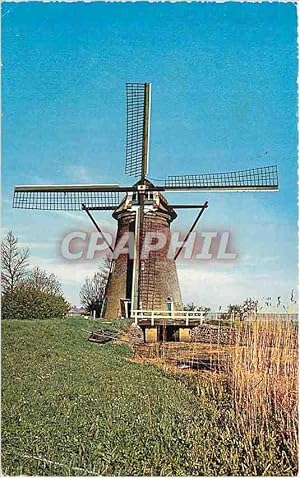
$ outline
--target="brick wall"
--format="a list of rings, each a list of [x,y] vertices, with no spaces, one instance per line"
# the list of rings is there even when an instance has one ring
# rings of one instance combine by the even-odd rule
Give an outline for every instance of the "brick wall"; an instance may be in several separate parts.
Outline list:
[[[182,310],[182,302],[175,262],[173,258],[168,258],[168,253],[170,242],[170,224],[171,218],[169,213],[165,211],[158,211],[146,213],[144,222],[145,228],[145,232],[161,233],[167,240],[164,247],[156,251],[150,251],[147,259],[141,260],[141,283],[140,296],[143,309],[156,310],[167,310],[167,298],[172,297],[174,306],[174,310]]]
[[[130,294],[128,294],[128,290],[131,289],[131,277],[128,277],[128,268],[131,267],[131,261],[128,254],[120,254],[119,256],[112,264],[111,272],[109,276],[106,292],[107,302],[105,314],[105,318],[117,318],[121,314],[120,305],[120,299],[130,298]],[[135,214],[134,212],[125,211],[118,216],[118,227],[116,241],[116,246],[118,245],[120,240],[124,234],[129,232],[129,229],[134,228]]]
[[[141,301],[140,308],[146,309],[167,310],[167,298],[172,297],[174,306],[174,310],[182,310],[182,303],[175,261],[167,256],[170,240],[170,223],[176,216],[175,212],[164,202],[158,209],[145,212],[143,233],[150,231],[163,233],[167,240],[165,246],[160,250],[154,251],[150,251],[147,259],[141,261],[140,278],[140,297]],[[131,298],[131,285],[132,275],[131,273],[132,263],[127,254],[121,254],[113,263],[112,268],[107,287],[107,305],[105,315],[106,318],[114,318],[120,315],[120,299]],[[118,220],[117,245],[124,233],[130,230],[134,232],[135,213],[121,208],[119,212],[118,209],[113,216]]]

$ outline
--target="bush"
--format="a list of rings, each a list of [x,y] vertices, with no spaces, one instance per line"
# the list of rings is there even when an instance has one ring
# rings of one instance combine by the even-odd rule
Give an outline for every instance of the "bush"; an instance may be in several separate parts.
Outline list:
[[[36,319],[60,319],[65,317],[71,305],[66,301],[62,295],[42,291],[31,285],[23,283],[17,286],[11,291],[5,292],[2,297],[2,319],[17,319],[21,320]]]

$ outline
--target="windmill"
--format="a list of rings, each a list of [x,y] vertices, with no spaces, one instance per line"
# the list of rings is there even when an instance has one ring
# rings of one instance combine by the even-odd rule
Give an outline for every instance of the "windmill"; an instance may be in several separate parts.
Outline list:
[[[118,222],[117,244],[123,231],[132,232],[129,249],[133,251],[132,258],[121,256],[112,263],[107,289],[107,299],[106,316],[115,316],[119,307],[120,299],[131,300],[132,309],[145,308],[157,309],[166,307],[167,300],[171,297],[178,311],[182,306],[176,270],[175,261],[206,208],[209,204],[169,204],[163,193],[196,191],[207,192],[274,191],[278,190],[277,166],[270,166],[231,172],[173,176],[167,176],[163,184],[155,185],[147,178],[149,158],[151,92],[151,83],[126,83],[127,109],[127,131],[125,173],[138,179],[132,186],[121,186],[117,184],[61,185],[37,185],[15,186],[13,205],[16,208],[50,210],[84,210],[106,242],[105,236],[90,211],[113,211],[113,216]],[[149,254],[148,260],[143,260],[141,252],[145,233],[150,229],[163,230],[169,239],[170,224],[177,216],[175,209],[194,208],[200,209],[197,216],[177,253],[171,258],[166,258],[166,248],[161,251]],[[114,248],[108,244],[113,253]]]

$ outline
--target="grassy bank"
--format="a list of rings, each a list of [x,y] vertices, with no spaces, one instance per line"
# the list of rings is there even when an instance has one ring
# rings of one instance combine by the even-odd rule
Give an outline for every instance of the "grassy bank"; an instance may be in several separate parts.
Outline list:
[[[130,362],[131,352],[126,345],[106,344],[102,346],[85,341],[86,334],[81,328],[90,329],[95,326],[92,321],[80,318],[69,318],[63,321],[4,321],[2,325],[2,465],[4,474],[55,475],[91,475],[95,474],[138,475],[222,475],[245,474],[290,475],[296,472],[295,463],[281,446],[280,438],[270,430],[270,440],[262,449],[260,443],[255,456],[249,456],[244,437],[232,426],[235,420],[235,414],[229,394],[220,396],[209,394],[209,383],[203,378],[195,388],[186,382],[165,374],[162,368]]]

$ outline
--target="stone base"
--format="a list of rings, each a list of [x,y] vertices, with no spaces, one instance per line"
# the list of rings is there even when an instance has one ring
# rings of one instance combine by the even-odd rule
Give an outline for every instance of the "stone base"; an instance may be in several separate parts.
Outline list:
[[[129,342],[131,345],[144,343],[144,335],[143,331],[141,327],[135,324],[131,324],[131,325],[127,334],[129,339]]]

